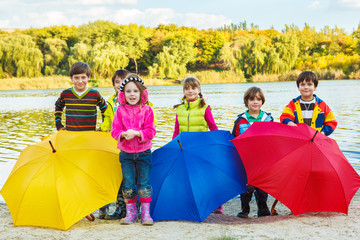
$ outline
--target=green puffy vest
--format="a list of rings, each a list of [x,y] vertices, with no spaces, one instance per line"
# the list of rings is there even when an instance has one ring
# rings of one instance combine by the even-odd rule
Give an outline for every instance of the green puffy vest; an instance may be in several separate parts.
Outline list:
[[[204,117],[205,116],[205,112],[208,105],[207,104],[203,107],[201,108],[199,107],[200,99],[199,97],[198,99],[192,102],[187,102],[185,99],[185,103],[177,107],[177,111],[176,111],[179,124],[179,132],[204,132],[208,131],[208,125]]]

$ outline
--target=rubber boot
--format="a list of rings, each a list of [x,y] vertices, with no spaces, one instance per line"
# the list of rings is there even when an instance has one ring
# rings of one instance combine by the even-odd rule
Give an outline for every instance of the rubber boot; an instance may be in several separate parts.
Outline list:
[[[222,205],[216,209],[213,213],[218,214],[224,214],[223,209],[223,205]]]
[[[126,203],[126,217],[120,220],[120,223],[123,224],[131,224],[137,221],[137,213],[136,204],[135,202],[133,203]]]
[[[147,225],[149,226],[153,225],[153,220],[150,215],[150,203],[141,203],[141,222],[143,225]]]

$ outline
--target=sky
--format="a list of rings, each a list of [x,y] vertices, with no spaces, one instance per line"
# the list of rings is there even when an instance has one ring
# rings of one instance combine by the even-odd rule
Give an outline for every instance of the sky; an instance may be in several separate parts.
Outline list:
[[[272,27],[279,31],[285,29],[285,25],[296,24],[301,30],[306,22],[318,31],[325,26],[344,28],[347,33],[352,33],[360,23],[360,0],[237,0],[136,0],[0,0],[0,28],[40,28],[58,25],[78,26],[99,20],[105,20],[124,25],[133,23],[147,27],[155,27],[161,24],[174,24],[181,26],[194,27],[198,29],[215,29],[224,25],[235,24],[246,21],[249,25],[253,23],[261,29],[268,29]]]

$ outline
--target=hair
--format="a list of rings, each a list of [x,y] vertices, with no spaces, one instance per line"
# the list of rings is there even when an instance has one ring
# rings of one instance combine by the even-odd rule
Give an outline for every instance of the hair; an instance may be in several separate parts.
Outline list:
[[[77,62],[73,64],[70,69],[70,77],[77,74],[81,74],[85,73],[89,78],[91,75],[91,70],[88,64],[83,62]]]
[[[130,72],[124,69],[120,69],[116,71],[112,77],[112,81],[113,87],[115,82],[116,77],[118,77],[122,80],[124,80],[126,78],[127,74],[131,73]]]
[[[124,86],[124,91],[126,86],[129,82],[133,82],[140,91],[140,98],[138,103],[136,104],[141,105],[141,101],[142,101],[141,97],[143,94],[144,90],[148,89],[144,85],[137,81],[133,81],[135,80],[127,82]],[[129,78],[131,77],[135,77],[141,79],[137,74],[133,73],[131,73],[129,72],[124,78],[124,80]],[[148,105],[148,102],[144,103],[147,105]]]
[[[195,87],[199,89],[200,90],[199,94],[200,100],[199,107],[201,108],[205,106],[206,105],[205,101],[201,92],[201,88],[200,81],[195,77],[188,77],[184,79],[183,84],[183,90],[184,90],[189,87]],[[179,106],[185,103],[186,96],[184,95],[182,98],[182,102],[179,104],[174,105],[173,108],[175,109]]]
[[[296,82],[297,83],[297,87],[299,87],[300,83],[304,81],[307,82],[313,82],[315,87],[319,86],[318,85],[318,78],[316,74],[314,72],[310,71],[304,71],[298,75]]]
[[[256,87],[252,87],[248,89],[247,89],[244,94],[244,103],[247,108],[248,108],[248,101],[251,100],[255,99],[256,95],[259,93],[263,105],[265,102],[265,97],[263,92],[260,88]]]

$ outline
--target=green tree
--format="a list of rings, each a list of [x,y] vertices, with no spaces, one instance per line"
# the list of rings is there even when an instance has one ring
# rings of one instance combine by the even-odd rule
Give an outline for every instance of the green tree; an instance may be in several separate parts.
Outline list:
[[[45,68],[45,75],[50,75],[56,73],[61,73],[61,70],[65,70],[66,59],[68,52],[68,48],[67,44],[65,40],[57,39],[46,39],[45,42],[45,50],[44,54]]]
[[[35,77],[41,75],[41,69],[43,65],[43,56],[40,50],[36,45],[31,36],[26,35],[22,34],[13,34],[11,35],[0,35],[0,44],[2,51],[0,62],[4,73],[5,71],[9,76],[24,77]]]
[[[120,26],[119,32],[120,37],[116,39],[117,44],[121,46],[122,52],[124,52],[128,58],[132,60],[135,65],[135,70],[138,74],[138,60],[143,57],[144,53],[149,49],[149,42],[146,40],[152,35],[152,31],[147,30],[145,27],[141,26],[140,27],[135,24],[131,24],[128,26]]]
[[[89,52],[91,61],[89,63],[91,67],[94,77],[99,78],[111,78],[115,71],[120,68],[124,68],[128,65],[129,61],[124,52],[121,51],[121,47],[117,45],[112,41],[108,41],[110,42],[96,44]]]

